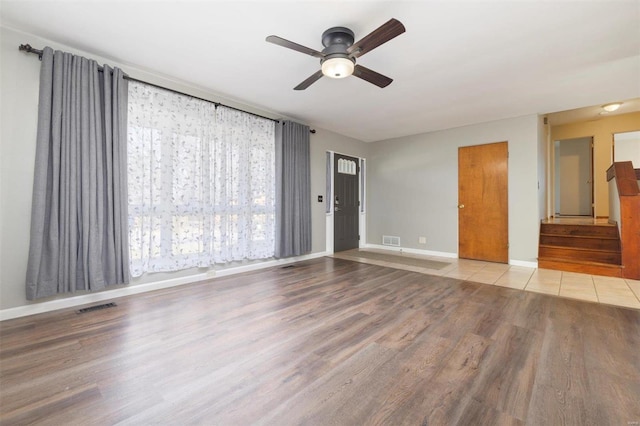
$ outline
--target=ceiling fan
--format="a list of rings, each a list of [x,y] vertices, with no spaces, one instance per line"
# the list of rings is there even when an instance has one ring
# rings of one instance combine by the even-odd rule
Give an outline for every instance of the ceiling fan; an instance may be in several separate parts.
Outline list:
[[[267,42],[273,43],[320,59],[321,69],[299,84],[293,90],[304,90],[323,76],[334,78],[342,78],[353,75],[382,88],[387,86],[394,80],[360,65],[356,65],[356,59],[392,39],[405,32],[405,28],[401,22],[395,19],[390,20],[354,44],[354,32],[347,27],[334,27],[327,30],[322,34],[322,43],[325,48],[321,52],[301,45],[274,35],[266,37]]]

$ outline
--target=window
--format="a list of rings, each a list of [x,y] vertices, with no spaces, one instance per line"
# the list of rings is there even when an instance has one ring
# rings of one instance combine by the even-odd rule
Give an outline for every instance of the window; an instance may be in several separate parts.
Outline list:
[[[357,173],[357,166],[355,161],[340,158],[339,160],[338,158],[338,173],[354,175],[358,174]]]
[[[272,257],[274,253],[275,203],[275,125],[273,121],[190,97],[136,82],[129,83],[128,151],[129,213],[131,273],[135,277],[147,272],[171,271],[195,267],[206,267],[219,263]]]

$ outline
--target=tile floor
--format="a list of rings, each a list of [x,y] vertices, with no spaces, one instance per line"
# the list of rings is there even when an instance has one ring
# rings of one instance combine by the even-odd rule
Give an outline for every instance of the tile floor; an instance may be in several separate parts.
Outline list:
[[[360,258],[361,262],[393,267],[431,275],[444,276],[486,284],[507,287],[527,291],[636,309],[640,309],[640,281],[543,269],[525,267],[463,259],[457,259],[428,256],[373,249],[366,250],[396,256],[400,255],[405,256],[446,262],[450,264],[442,269],[432,269],[396,264],[392,262]],[[358,249],[343,252],[335,253],[334,257],[349,259],[357,258]]]

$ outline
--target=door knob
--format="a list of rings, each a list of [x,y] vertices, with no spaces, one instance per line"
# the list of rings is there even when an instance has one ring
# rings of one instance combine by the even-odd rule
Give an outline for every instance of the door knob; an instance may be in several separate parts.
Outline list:
[[[340,208],[336,206],[334,209],[336,211],[340,211],[341,209]]]
[[[461,204],[457,206],[459,207],[457,208],[461,209],[465,207],[464,204]]]

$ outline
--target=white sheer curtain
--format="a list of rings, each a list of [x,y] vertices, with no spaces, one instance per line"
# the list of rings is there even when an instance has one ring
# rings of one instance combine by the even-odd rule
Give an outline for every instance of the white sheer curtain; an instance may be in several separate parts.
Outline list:
[[[206,267],[217,263],[274,257],[275,195],[274,122],[197,99],[132,81],[129,86],[128,166],[129,188],[129,217],[131,274],[136,277],[146,272],[172,271],[195,267]]]
[[[275,122],[224,107],[218,107],[216,111],[217,133],[213,166],[213,193],[215,218],[213,251],[215,262],[225,262],[244,259],[260,259],[273,257],[275,245]]]

